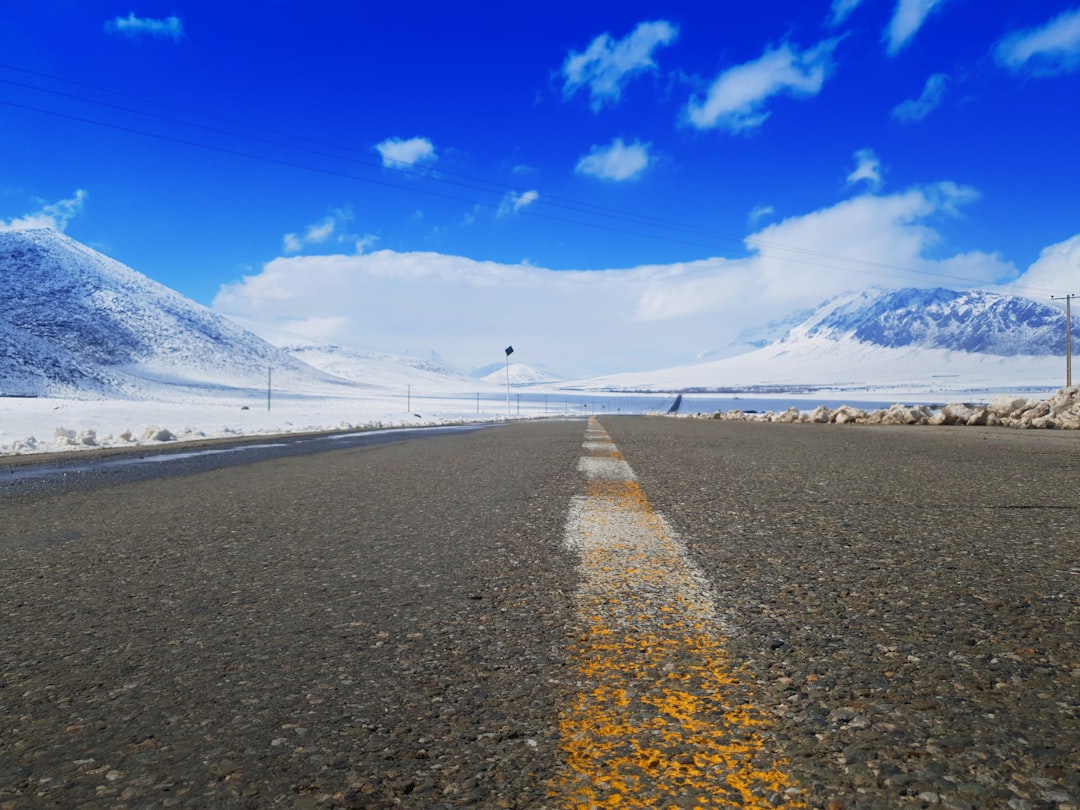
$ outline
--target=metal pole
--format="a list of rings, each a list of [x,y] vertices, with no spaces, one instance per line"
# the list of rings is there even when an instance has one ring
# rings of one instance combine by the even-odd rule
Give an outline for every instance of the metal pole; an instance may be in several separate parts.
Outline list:
[[[267,396],[267,407],[268,413],[271,409],[271,386],[272,366],[268,366],[268,373]]]
[[[1066,387],[1072,387],[1071,358],[1072,353],[1071,344],[1071,300],[1078,295],[1069,293],[1063,296],[1051,296],[1051,300],[1061,300],[1063,297],[1066,302]]]
[[[407,412],[411,412],[411,384],[407,384]]]
[[[510,394],[509,369],[509,352],[506,355],[506,391],[507,413],[508,419],[511,415]]]

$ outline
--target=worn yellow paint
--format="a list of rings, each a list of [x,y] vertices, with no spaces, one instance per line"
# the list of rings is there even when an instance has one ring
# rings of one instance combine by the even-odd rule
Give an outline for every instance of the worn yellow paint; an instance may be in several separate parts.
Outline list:
[[[785,763],[766,750],[766,717],[751,703],[748,685],[740,683],[725,651],[709,582],[689,557],[679,537],[649,503],[628,464],[582,464],[589,479],[584,494],[573,501],[564,542],[579,553],[581,580],[577,592],[578,637],[570,651],[579,691],[559,720],[565,762],[552,786],[552,798],[565,808],[705,808],[738,807],[742,808],[805,807],[794,784],[783,769]],[[598,422],[591,419],[584,448],[587,454],[621,462],[623,458]]]

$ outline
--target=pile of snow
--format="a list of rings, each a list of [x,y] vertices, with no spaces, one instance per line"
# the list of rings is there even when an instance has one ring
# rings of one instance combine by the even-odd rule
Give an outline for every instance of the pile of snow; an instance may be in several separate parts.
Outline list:
[[[880,425],[938,425],[999,426],[1023,429],[1080,429],[1080,387],[1061,388],[1050,399],[1042,400],[1000,394],[985,405],[953,403],[937,408],[926,405],[894,404],[887,408],[869,411],[845,405],[832,409],[820,406],[811,411],[802,411],[794,406],[782,412],[749,413],[739,410],[719,411],[708,418],[738,421]]]

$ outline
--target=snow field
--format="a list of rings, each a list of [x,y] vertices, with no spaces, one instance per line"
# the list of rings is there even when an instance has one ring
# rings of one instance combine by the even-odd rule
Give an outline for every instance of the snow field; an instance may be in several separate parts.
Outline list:
[[[481,401],[478,412],[476,395],[443,393],[423,398],[384,392],[350,398],[272,396],[269,411],[264,399],[190,399],[176,403],[144,400],[84,400],[49,398],[0,398],[0,456],[71,451],[102,447],[154,446],[177,441],[370,428],[433,425],[471,421],[491,421],[507,419],[505,401]],[[544,403],[521,403],[520,419],[544,414]],[[511,418],[519,418],[515,402]]]

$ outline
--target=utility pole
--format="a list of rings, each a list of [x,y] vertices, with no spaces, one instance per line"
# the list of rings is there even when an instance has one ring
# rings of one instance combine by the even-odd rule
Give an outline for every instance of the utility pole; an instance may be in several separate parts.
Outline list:
[[[1051,300],[1059,300],[1064,299],[1066,303],[1066,387],[1072,387],[1071,356],[1071,300],[1079,295],[1070,293],[1063,296],[1051,296]]]
[[[267,395],[267,407],[268,413],[271,409],[271,388],[272,366],[268,366],[268,372]]]

